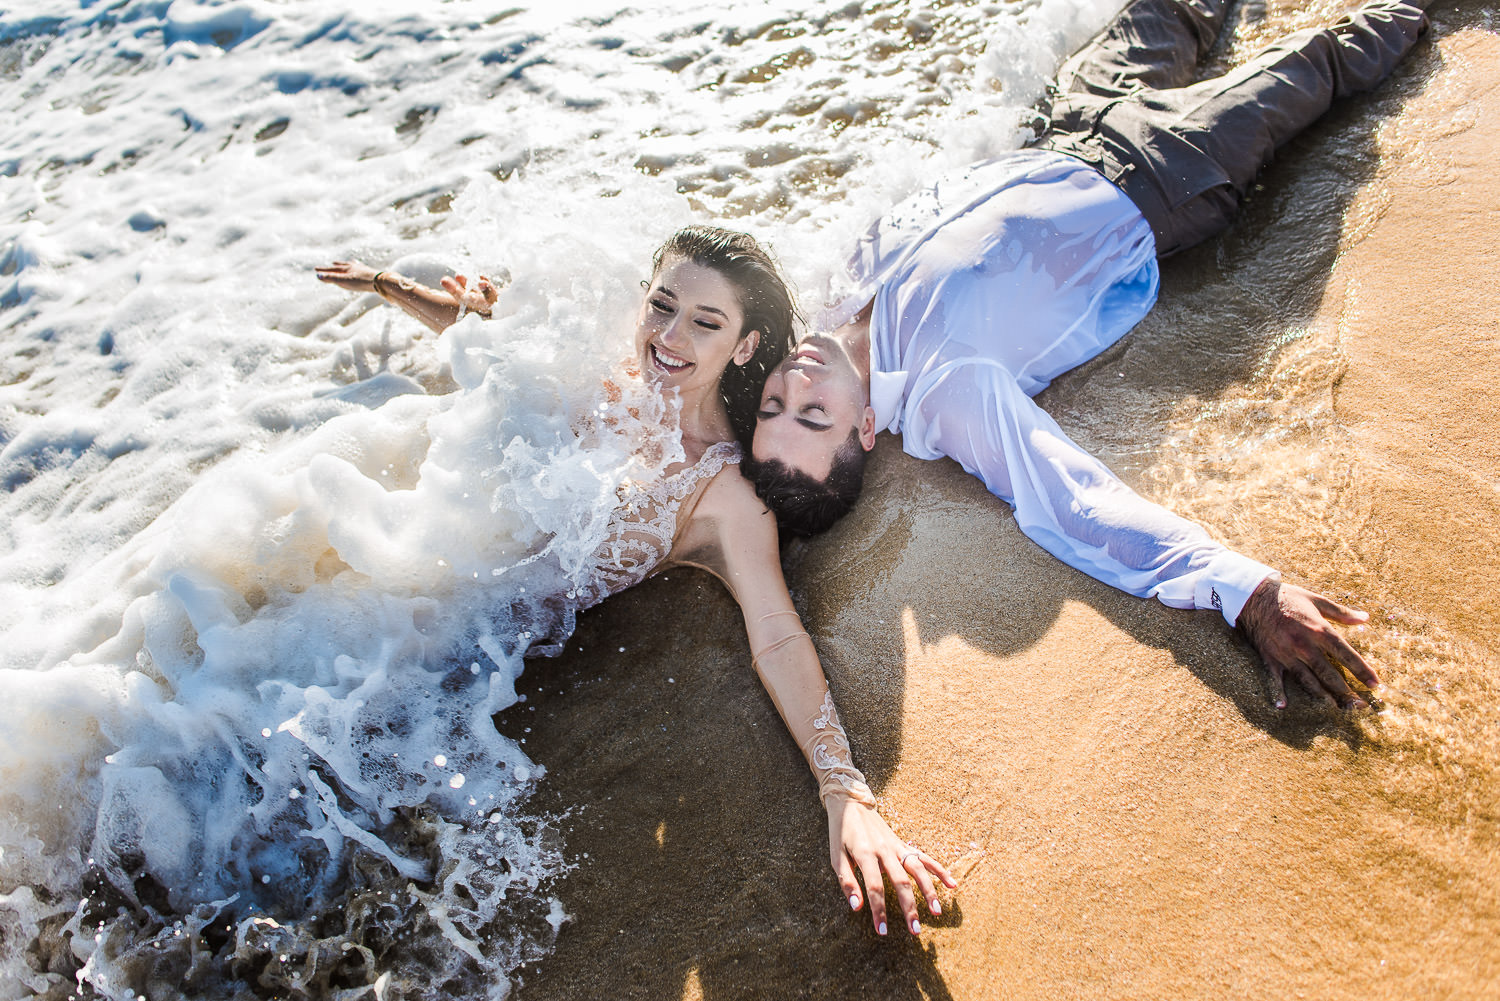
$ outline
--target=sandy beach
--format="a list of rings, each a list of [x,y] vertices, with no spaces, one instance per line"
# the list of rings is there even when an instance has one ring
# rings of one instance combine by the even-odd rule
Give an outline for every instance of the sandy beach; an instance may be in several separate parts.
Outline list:
[[[1378,94],[1349,102],[1283,151],[1233,230],[1165,266],[1161,302],[1145,323],[1101,358],[1059,380],[1040,400],[1068,431],[1140,489],[1298,581],[1372,611],[1353,639],[1389,683],[1375,713],[1339,716],[1297,691],[1277,714],[1256,656],[1213,612],[1184,613],[1122,595],[1062,565],[1020,535],[1007,509],[952,463],[918,462],[883,437],[859,509],[831,533],[788,552],[789,583],[821,653],[861,765],[901,834],[954,865],[961,884],[919,936],[879,937],[840,901],[812,779],[752,672],[734,602],[710,577],[675,570],[587,614],[561,661],[534,661],[521,683],[529,696],[500,722],[548,772],[533,806],[555,812],[573,870],[556,888],[570,915],[550,956],[519,973],[522,1001],[556,998],[1486,998],[1500,990],[1500,492],[1500,431],[1496,418],[1500,186],[1488,161],[1500,126],[1500,45],[1490,9],[1468,1],[1436,5],[1433,32]],[[1225,58],[1317,15],[1272,4],[1265,23],[1242,31]],[[1256,432],[1272,420],[1289,430],[1272,440]]]

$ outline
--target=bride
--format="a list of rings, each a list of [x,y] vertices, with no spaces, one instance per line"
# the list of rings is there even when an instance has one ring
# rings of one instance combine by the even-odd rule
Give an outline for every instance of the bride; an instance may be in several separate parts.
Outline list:
[[[876,811],[874,798],[853,762],[816,651],[792,604],[781,570],[775,519],[735,468],[753,433],[761,385],[792,345],[795,310],[788,290],[766,252],[748,235],[711,227],[691,227],[677,232],[657,251],[636,322],[631,371],[664,397],[675,398],[682,457],[659,472],[657,481],[623,487],[608,524],[607,541],[592,553],[564,596],[580,609],[673,566],[692,566],[708,571],[723,582],[742,609],[754,668],[815,775],[828,818],[831,863],[849,905],[858,911],[867,898],[876,932],[886,934],[885,889],[891,887],[910,932],[919,933],[917,893],[933,915],[941,912],[933,879],[956,885],[945,866],[897,837]],[[392,271],[378,271],[358,262],[340,261],[316,270],[318,279],[352,291],[375,293],[440,332],[470,312],[488,318],[499,296],[495,285],[481,276],[471,288],[465,277],[444,278],[438,290]]]

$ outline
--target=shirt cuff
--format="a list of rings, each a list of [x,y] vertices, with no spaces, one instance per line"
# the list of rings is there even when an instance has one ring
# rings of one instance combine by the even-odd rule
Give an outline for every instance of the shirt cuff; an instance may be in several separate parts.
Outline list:
[[[1194,594],[1195,607],[1200,609],[1213,608],[1219,610],[1231,627],[1235,626],[1243,607],[1260,583],[1269,577],[1280,579],[1279,572],[1264,564],[1234,552],[1225,552],[1212,560],[1199,575]]]

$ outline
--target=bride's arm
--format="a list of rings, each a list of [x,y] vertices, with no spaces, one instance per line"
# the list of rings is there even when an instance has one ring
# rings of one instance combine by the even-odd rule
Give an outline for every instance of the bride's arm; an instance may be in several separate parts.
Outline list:
[[[472,312],[488,318],[499,293],[488,278],[481,276],[472,289],[468,287],[466,277],[462,275],[442,278],[443,290],[433,289],[392,270],[379,271],[358,261],[336,261],[331,264],[315,268],[315,274],[319,280],[353,291],[374,292],[435,331],[440,332],[457,321],[464,312]]]
[[[850,906],[859,910],[866,895],[877,932],[886,934],[884,886],[893,887],[909,930],[920,930],[915,894],[920,892],[933,915],[941,913],[933,877],[952,887],[956,884],[946,868],[936,860],[898,838],[875,809],[875,800],[854,763],[815,649],[792,604],[781,570],[774,519],[746,481],[727,469],[710,486],[692,519],[711,536],[704,541],[716,549],[718,571],[741,606],[756,671],[814,774],[828,816],[831,863]],[[865,885],[862,894],[856,868]]]

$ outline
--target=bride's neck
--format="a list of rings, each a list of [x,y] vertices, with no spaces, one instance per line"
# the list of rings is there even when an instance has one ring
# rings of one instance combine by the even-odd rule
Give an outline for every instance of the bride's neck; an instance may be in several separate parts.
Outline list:
[[[728,412],[716,386],[712,391],[702,394],[696,399],[683,398],[679,421],[684,445],[691,459],[695,461],[702,451],[717,442],[733,440],[734,436]]]

